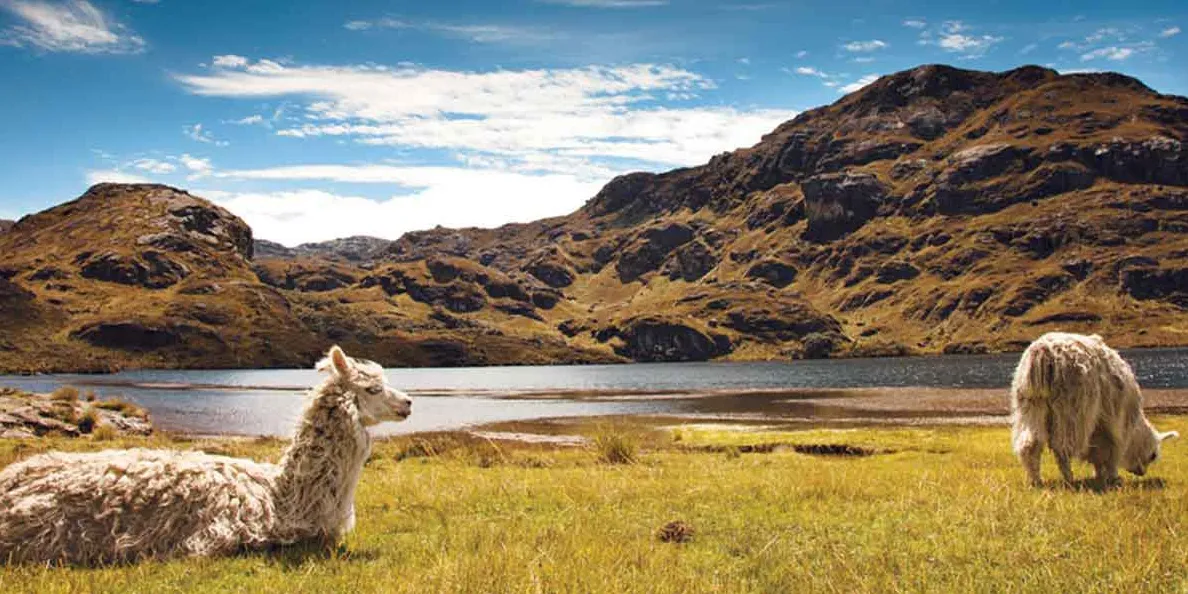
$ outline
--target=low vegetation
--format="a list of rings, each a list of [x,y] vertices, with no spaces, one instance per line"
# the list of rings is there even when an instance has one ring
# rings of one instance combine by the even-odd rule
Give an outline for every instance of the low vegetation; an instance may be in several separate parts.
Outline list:
[[[988,592],[994,591],[1159,592],[1184,590],[1188,575],[1188,447],[1172,442],[1148,478],[1125,477],[1122,489],[1098,493],[1089,483],[1071,489],[1058,486],[1050,455],[1045,461],[1046,488],[1031,489],[1011,452],[1007,428],[913,428],[750,432],[687,426],[668,432],[624,427],[613,432],[636,446],[633,464],[606,464],[602,447],[553,447],[499,443],[460,434],[401,438],[379,443],[364,472],[357,499],[358,527],[344,543],[331,549],[291,549],[216,560],[188,560],[96,569],[9,567],[0,572],[0,592],[284,592],[377,591],[411,592],[588,591],[655,592],[891,591]],[[46,450],[83,450],[117,446],[194,447],[230,455],[277,459],[284,443],[276,439],[193,441],[156,437],[108,440],[0,440],[0,466]],[[1154,418],[1156,425],[1188,433],[1188,417]],[[594,443],[607,432],[596,426],[585,431]],[[1078,466],[1078,477],[1090,476],[1089,468]]]

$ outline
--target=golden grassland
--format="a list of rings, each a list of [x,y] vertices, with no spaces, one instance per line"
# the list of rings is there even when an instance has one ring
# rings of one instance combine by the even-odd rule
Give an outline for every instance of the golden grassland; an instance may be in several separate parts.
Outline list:
[[[803,592],[930,591],[959,592],[1043,591],[1096,592],[1184,591],[1188,579],[1188,447],[1172,441],[1148,478],[1127,477],[1121,489],[1102,493],[1087,486],[1028,489],[1003,427],[900,428],[790,431],[731,431],[710,427],[688,426],[659,429],[585,426],[598,445],[582,448],[498,444],[450,434],[392,439],[378,444],[357,492],[358,529],[334,550],[296,548],[224,559],[198,559],[94,569],[10,567],[0,572],[0,592],[451,592]],[[116,441],[121,446],[197,447],[214,452],[276,460],[284,444],[278,440],[201,441],[157,437]],[[35,442],[0,441],[0,465],[49,449],[85,450],[111,446],[84,440],[49,439]],[[883,452],[868,456],[825,456],[797,453],[795,445],[842,445]],[[692,526],[694,538],[684,543],[661,542],[657,532],[674,519]],[[1158,427],[1188,433],[1188,417],[1155,418]],[[1048,457],[1045,473],[1054,482],[1056,472]]]

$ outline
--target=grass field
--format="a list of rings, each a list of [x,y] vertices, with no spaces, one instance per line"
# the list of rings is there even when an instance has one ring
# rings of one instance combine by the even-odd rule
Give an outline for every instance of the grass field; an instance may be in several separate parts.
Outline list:
[[[615,454],[634,454],[635,463],[608,464],[596,449],[498,445],[448,436],[397,439],[379,444],[364,473],[357,500],[358,528],[337,550],[294,549],[215,560],[186,560],[97,569],[6,568],[0,571],[0,592],[454,592],[805,592],[924,591],[969,592],[1039,591],[1096,592],[1185,591],[1188,577],[1188,444],[1169,442],[1163,461],[1144,480],[1126,476],[1124,488],[1109,492],[1058,487],[1030,489],[1010,451],[1006,428],[927,428],[745,432],[692,428],[658,431],[588,427],[592,432],[621,432],[617,439],[602,439]],[[176,443],[161,437],[113,443],[181,446],[276,460],[282,445],[279,441]],[[0,441],[0,465],[45,449],[94,449],[112,444],[48,439],[37,442]],[[800,454],[791,447],[752,447],[773,444],[843,444],[883,452],[866,457]],[[696,531],[686,543],[661,542],[656,533],[672,520],[682,520]],[[1188,416],[1154,419],[1158,427],[1188,433]],[[1054,482],[1056,472],[1049,455],[1045,460],[1045,475]]]

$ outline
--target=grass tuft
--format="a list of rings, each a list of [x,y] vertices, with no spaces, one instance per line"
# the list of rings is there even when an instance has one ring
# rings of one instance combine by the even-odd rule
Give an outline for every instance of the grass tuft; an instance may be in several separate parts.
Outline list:
[[[119,436],[119,432],[114,427],[109,424],[101,424],[93,428],[91,434],[93,441],[106,442],[116,440]]]
[[[78,418],[76,422],[78,429],[81,434],[89,434],[93,432],[97,426],[99,419],[97,411],[92,407],[87,407],[84,411],[82,415]]]
[[[145,410],[135,404],[119,398],[112,398],[93,403],[95,407],[106,410],[118,412],[130,416],[143,418],[148,414]]]
[[[619,430],[613,429],[604,429],[594,437],[593,445],[598,457],[599,461],[609,464],[635,464],[638,460],[638,445],[634,437]]]
[[[74,403],[78,401],[80,393],[77,388],[70,386],[63,386],[58,388],[51,393],[51,399],[56,402]]]

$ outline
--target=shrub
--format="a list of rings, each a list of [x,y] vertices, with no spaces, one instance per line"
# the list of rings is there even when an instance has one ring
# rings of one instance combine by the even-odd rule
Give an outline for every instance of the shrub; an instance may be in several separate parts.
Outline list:
[[[118,436],[118,432],[115,428],[108,424],[103,424],[93,428],[92,437],[95,441],[110,441],[116,439]]]
[[[79,433],[86,434],[92,433],[97,426],[99,420],[97,411],[92,407],[88,407],[78,419],[76,423],[78,427]]]
[[[119,412],[129,416],[144,417],[147,413],[140,407],[132,403],[119,398],[113,398],[102,401],[96,402],[94,406],[101,409]]]
[[[614,430],[607,430],[599,433],[594,440],[594,447],[600,461],[610,464],[631,464],[636,462],[638,458],[638,446],[632,437],[622,432]]]
[[[64,402],[73,403],[78,401],[79,397],[79,392],[77,388],[70,386],[62,386],[53,391],[51,395],[51,399],[56,402]]]

